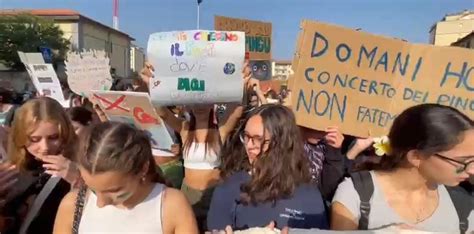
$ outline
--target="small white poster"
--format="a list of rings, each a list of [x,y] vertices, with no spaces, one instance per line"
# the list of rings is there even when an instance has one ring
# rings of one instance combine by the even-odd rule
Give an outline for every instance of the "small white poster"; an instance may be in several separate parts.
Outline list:
[[[150,80],[150,91],[152,102],[157,105],[199,104],[240,102],[242,98],[243,86],[242,70],[245,54],[245,32],[210,31],[204,30],[194,30],[192,31],[179,31],[155,33],[150,35],[148,43],[147,54],[148,60],[155,68],[154,78]]]
[[[79,53],[75,52],[68,52],[67,57],[66,65],[67,81],[71,90],[75,93],[82,96],[87,97],[89,96],[92,90],[110,90],[113,80],[110,71],[110,60],[104,51],[98,50],[93,50],[85,51]]]
[[[64,97],[59,80],[58,79],[55,70],[51,64],[25,64],[26,68],[39,95],[44,96],[50,97],[56,100],[60,103],[65,103]]]

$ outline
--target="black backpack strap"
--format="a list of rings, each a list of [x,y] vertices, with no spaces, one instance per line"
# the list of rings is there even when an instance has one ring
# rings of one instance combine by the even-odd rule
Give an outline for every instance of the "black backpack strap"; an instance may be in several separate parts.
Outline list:
[[[80,189],[77,196],[75,203],[75,207],[73,223],[72,232],[74,234],[78,234],[79,232],[79,227],[85,202],[85,198],[87,190],[87,186],[83,185]]]
[[[459,223],[460,233],[462,234],[466,233],[467,230],[469,226],[468,217],[472,211],[474,206],[472,201],[474,198],[466,191],[462,188],[458,186],[456,187],[446,187],[447,190],[450,196],[455,208],[459,218]]]
[[[358,230],[368,230],[368,223],[370,211],[371,210],[370,201],[374,191],[374,187],[372,178],[369,171],[358,171],[360,172],[351,173],[351,177],[354,187],[358,194],[360,198],[360,216]]]

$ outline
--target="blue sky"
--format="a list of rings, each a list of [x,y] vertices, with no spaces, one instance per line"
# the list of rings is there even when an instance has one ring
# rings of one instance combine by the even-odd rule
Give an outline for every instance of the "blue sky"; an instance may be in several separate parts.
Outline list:
[[[273,46],[272,51],[274,59],[292,59],[296,44],[295,40],[299,29],[299,24],[302,19],[311,19],[354,28],[360,28],[364,31],[405,39],[411,42],[427,43],[429,36],[429,28],[446,14],[474,8],[474,0],[309,0],[203,0],[201,7],[201,29],[213,29],[213,15],[220,15],[273,22]],[[145,48],[149,34],[154,32],[192,29],[196,29],[196,10],[197,0],[120,0],[120,29],[135,38],[138,45]],[[112,25],[112,0],[0,0],[0,9],[21,8],[67,8],[79,11],[84,15],[108,25]]]

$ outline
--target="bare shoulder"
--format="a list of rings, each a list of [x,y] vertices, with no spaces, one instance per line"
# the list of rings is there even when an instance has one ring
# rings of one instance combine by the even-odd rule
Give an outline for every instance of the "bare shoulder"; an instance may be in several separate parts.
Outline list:
[[[191,207],[183,193],[181,191],[171,188],[166,188],[163,194],[164,215],[163,228],[164,233],[184,233],[188,234],[193,233],[199,233],[198,230],[196,221]]]
[[[76,200],[79,192],[78,190],[73,190],[67,194],[62,200],[57,213],[55,221],[53,234],[67,234],[71,233],[73,223],[75,207]]]
[[[163,200],[166,205],[170,207],[177,207],[188,204],[187,203],[187,201],[183,193],[179,190],[172,188],[168,188],[168,187],[164,190],[163,197],[164,195]]]
[[[73,209],[75,208],[75,204],[78,196],[79,190],[77,189],[73,189],[75,190],[72,190],[67,194],[66,195],[62,200],[60,207],[61,210],[61,208],[66,209]]]

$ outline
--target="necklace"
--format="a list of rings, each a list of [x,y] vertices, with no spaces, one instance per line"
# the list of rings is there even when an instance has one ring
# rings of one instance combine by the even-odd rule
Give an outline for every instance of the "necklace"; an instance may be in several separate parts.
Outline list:
[[[411,209],[415,214],[415,224],[417,224],[422,222],[431,217],[434,212],[436,211],[436,207],[434,208],[432,207],[438,205],[433,203],[439,203],[438,198],[438,193],[436,192],[435,196],[430,196],[429,192],[428,194],[427,192],[426,197],[421,204],[420,202],[421,207],[416,209],[412,208]],[[427,213],[430,212],[432,213]]]

